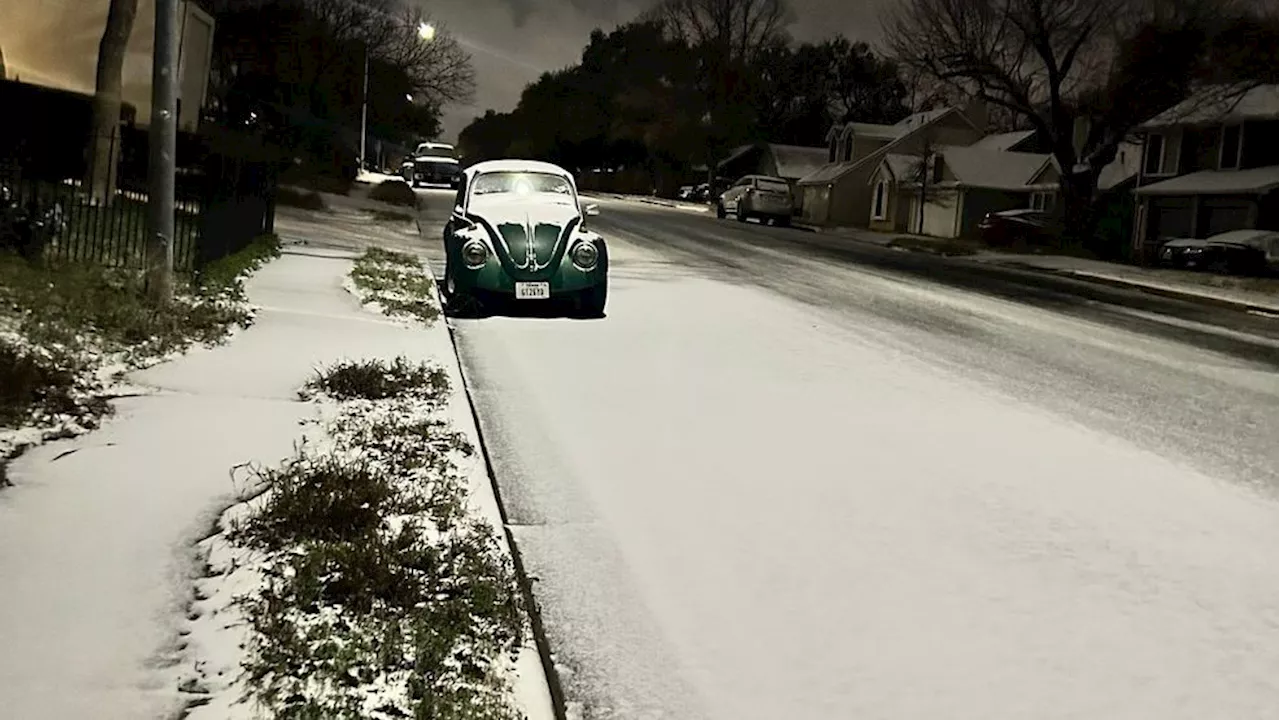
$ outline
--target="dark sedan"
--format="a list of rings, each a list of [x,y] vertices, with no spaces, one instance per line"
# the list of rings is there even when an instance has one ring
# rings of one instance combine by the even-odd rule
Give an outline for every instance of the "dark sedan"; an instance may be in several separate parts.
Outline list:
[[[1235,230],[1205,238],[1178,238],[1162,244],[1159,258],[1162,265],[1173,268],[1206,271],[1238,275],[1275,275],[1277,271],[1277,231]]]
[[[998,247],[1006,247],[1022,245],[1031,246],[1050,246],[1057,245],[1062,235],[1062,226],[1055,217],[1041,210],[1029,209],[1017,209],[988,213],[978,225],[982,241],[989,246]]]

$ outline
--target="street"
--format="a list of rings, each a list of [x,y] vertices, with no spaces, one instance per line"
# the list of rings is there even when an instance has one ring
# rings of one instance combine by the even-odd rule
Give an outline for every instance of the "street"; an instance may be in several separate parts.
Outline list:
[[[1276,595],[1277,361],[1275,320],[1026,272],[893,251],[827,236],[616,200],[593,199],[602,208],[593,225],[609,242],[611,287],[606,318],[596,320],[500,316],[452,323],[507,515],[538,599],[569,706],[582,718],[1208,718],[1273,718],[1277,711]],[[422,234],[434,258],[453,193],[423,190]]]

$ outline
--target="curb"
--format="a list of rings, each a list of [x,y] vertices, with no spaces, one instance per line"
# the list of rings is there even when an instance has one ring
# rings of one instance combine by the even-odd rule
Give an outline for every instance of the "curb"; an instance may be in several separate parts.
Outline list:
[[[533,582],[528,573],[512,530],[492,461],[466,369],[462,361],[454,326],[450,323],[444,309],[445,303],[440,291],[438,279],[428,258],[421,258],[430,271],[440,312],[437,322],[443,323],[448,334],[453,357],[462,383],[462,389],[476,435],[476,440],[487,479],[496,504],[506,545],[512,559],[513,566],[542,670],[544,680],[551,702],[551,712],[555,720],[568,720],[567,709],[562,683],[555,666],[541,611],[533,592]],[[419,236],[423,236],[420,215],[415,220]]]
[[[1152,295],[1229,310],[1251,312],[1273,317],[1280,315],[1276,307],[1225,298],[1198,292],[1112,278],[1075,270],[1046,268],[1016,261],[982,260],[982,253],[968,254],[953,254],[932,251],[916,246],[895,246],[891,243],[879,243],[848,233],[833,232],[823,227],[804,224],[795,224],[814,232],[842,238],[868,245],[894,250],[904,251],[951,259],[959,258],[971,262],[1010,268],[1041,274],[1050,275],[1092,284],[1147,293]]]
[[[509,551],[511,555],[517,579],[526,607],[526,611],[552,703],[552,711],[556,720],[568,720],[567,709],[562,683],[555,666],[541,611],[533,592],[533,583],[526,569],[512,530],[485,438],[467,374],[458,349],[455,328],[446,321],[446,325],[460,374],[463,379],[463,389],[474,424],[481,457],[496,501]],[[442,313],[441,320],[446,320]]]
[[[999,262],[985,261],[987,263],[1066,278],[1088,283],[1142,292],[1153,295],[1230,310],[1251,312],[1274,317],[1278,315],[1277,308],[1241,300],[1234,300],[1192,291],[1134,282],[1070,270],[1049,269],[1017,262]]]

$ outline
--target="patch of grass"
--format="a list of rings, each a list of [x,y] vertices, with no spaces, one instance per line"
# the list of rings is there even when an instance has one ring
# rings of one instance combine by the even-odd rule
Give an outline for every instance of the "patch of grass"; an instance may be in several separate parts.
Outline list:
[[[411,222],[414,220],[413,215],[405,212],[379,209],[375,209],[372,213],[374,221],[394,223]]]
[[[97,375],[107,364],[118,362],[137,367],[196,342],[215,343],[223,340],[231,327],[248,325],[253,315],[244,305],[243,275],[279,254],[279,241],[273,236],[263,236],[241,251],[209,265],[195,280],[181,282],[170,307],[156,308],[146,299],[144,283],[139,273],[88,265],[62,264],[31,265],[15,255],[0,254],[0,328],[6,332],[0,338],[0,428],[15,428],[30,424],[39,427],[73,419],[82,427],[93,427],[95,418],[109,411],[109,405],[101,399],[102,384]]]
[[[92,399],[91,394],[98,387],[87,380],[83,361],[66,353],[23,347],[7,339],[0,338],[0,428],[17,428],[28,422],[37,411],[46,415],[93,418],[109,410],[104,402]]]
[[[322,211],[327,209],[327,205],[321,195],[317,192],[281,186],[277,190],[276,200],[279,204],[311,210]]]
[[[932,238],[924,238],[912,236],[899,236],[890,241],[888,247],[899,248],[913,252],[921,252],[946,256],[963,256],[977,254],[977,246],[956,239]]]
[[[245,667],[248,689],[270,717],[347,720],[403,717],[478,720],[516,720],[499,664],[519,648],[524,632],[523,607],[510,562],[489,524],[468,519],[465,484],[451,458],[472,453],[463,439],[432,413],[446,398],[447,386],[432,371],[402,360],[342,364],[321,377],[340,378],[349,400],[325,427],[332,445],[316,457],[305,448],[278,470],[262,474],[268,488],[259,506],[232,533],[233,542],[266,554],[262,586],[241,602],[252,631]]]
[[[430,325],[439,315],[439,308],[434,295],[434,280],[415,256],[374,248],[369,248],[352,269],[351,276],[363,302],[377,303],[387,315],[412,317]]]
[[[416,194],[410,186],[403,180],[393,179],[384,181],[370,191],[369,198],[373,200],[399,206],[416,207],[418,199]]]
[[[304,385],[304,398],[316,394],[323,394],[338,400],[380,400],[399,397],[416,398],[444,397],[449,389],[447,374],[439,368],[422,363],[411,363],[401,356],[390,362],[377,359],[354,362],[339,362],[319,372]]]

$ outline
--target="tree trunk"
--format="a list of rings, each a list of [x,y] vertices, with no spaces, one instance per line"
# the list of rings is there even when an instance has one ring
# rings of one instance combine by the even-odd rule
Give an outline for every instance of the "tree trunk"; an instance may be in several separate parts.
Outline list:
[[[93,106],[93,133],[89,140],[87,184],[94,200],[103,204],[109,203],[115,194],[117,167],[121,152],[120,115],[122,103],[123,68],[127,48],[137,11],[137,0],[111,0],[104,31],[99,47]]]
[[[1062,243],[1065,248],[1084,250],[1097,254],[1099,250],[1096,234],[1097,214],[1097,203],[1094,196],[1097,182],[1097,173],[1091,170],[1081,173],[1067,173],[1062,176],[1060,186],[1063,199],[1063,222],[1064,234]]]

